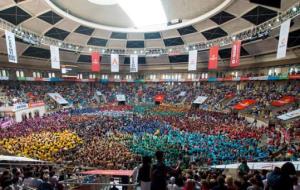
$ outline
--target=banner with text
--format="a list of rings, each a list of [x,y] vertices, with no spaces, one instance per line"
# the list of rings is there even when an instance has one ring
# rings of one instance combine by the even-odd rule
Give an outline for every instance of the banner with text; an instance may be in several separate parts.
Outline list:
[[[55,46],[50,46],[51,58],[51,68],[54,69],[60,69],[60,59],[59,52],[59,48]]]
[[[300,109],[299,109],[292,111],[282,115],[276,117],[279,119],[284,120],[288,120],[293,119],[299,117],[300,117]]]
[[[219,46],[214,46],[210,48],[209,56],[209,60],[208,69],[210,70],[217,69],[218,67],[218,58]]]
[[[277,59],[280,59],[286,57],[286,52],[288,43],[288,39],[290,27],[291,20],[289,18],[288,20],[281,24],[280,35],[278,44],[277,55]]]
[[[121,94],[118,94],[117,93],[116,98],[118,102],[122,102],[126,101],[126,99],[125,95]]]
[[[130,55],[130,72],[138,72],[138,55]]]
[[[193,104],[202,104],[206,101],[208,97],[204,96],[198,96],[193,102]]]
[[[92,65],[91,70],[93,72],[99,72],[100,70],[100,56],[99,52],[92,52],[91,57],[92,61]]]
[[[15,34],[11,33],[13,32],[5,31],[6,41],[7,50],[8,58],[9,62],[16,63],[18,62],[17,58],[17,54],[15,38]]]
[[[111,72],[119,72],[119,55],[117,54],[111,54]]]
[[[197,59],[198,51],[196,50],[192,50],[194,51],[189,51],[189,58],[188,71],[196,71],[197,69]]]
[[[59,104],[62,105],[67,105],[68,103],[68,101],[62,97],[59,93],[48,93],[49,96]]]
[[[238,40],[234,42],[233,42],[231,54],[230,67],[236,67],[240,65],[240,56],[241,46],[241,42],[242,41]]]

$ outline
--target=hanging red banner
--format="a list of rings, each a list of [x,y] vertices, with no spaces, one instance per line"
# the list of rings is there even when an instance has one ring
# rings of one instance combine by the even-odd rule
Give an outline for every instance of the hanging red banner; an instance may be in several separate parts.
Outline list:
[[[99,72],[100,70],[100,56],[99,52],[92,52],[91,57],[92,61],[92,65],[91,70],[93,72]]]
[[[208,69],[210,70],[217,69],[218,67],[218,56],[219,46],[214,46],[210,48],[209,59]]]
[[[241,46],[241,42],[242,41],[238,40],[234,42],[233,42],[231,54],[230,67],[236,67],[240,65],[240,56]]]

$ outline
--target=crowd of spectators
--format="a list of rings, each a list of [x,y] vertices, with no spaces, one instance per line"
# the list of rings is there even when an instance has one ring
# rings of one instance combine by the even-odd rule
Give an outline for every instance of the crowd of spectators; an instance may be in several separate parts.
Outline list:
[[[144,109],[127,106],[111,106],[107,111],[105,107],[97,108],[88,108],[72,110],[56,113],[40,118],[32,119],[14,124],[8,128],[0,128],[1,137],[0,146],[11,154],[25,156],[48,161],[70,161],[76,164],[82,164],[88,166],[98,166],[102,168],[132,168],[137,161],[137,155],[148,156],[153,156],[156,150],[163,150],[166,154],[166,162],[171,163],[181,157],[185,159],[185,163],[193,161],[200,165],[223,164],[235,162],[240,156],[252,161],[261,161],[273,159],[272,155],[280,151],[288,141],[282,139],[286,132],[274,127],[263,127],[257,128],[243,118],[231,113],[223,113],[210,111],[192,110],[186,110],[181,107],[174,107],[165,114],[164,110],[169,106],[148,106],[142,115],[139,111]],[[293,154],[287,159],[294,159],[298,156],[297,147],[293,147]]]

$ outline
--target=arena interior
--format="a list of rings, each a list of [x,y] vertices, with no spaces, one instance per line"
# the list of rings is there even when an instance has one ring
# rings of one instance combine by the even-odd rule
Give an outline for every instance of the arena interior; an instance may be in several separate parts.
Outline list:
[[[300,184],[300,1],[295,0],[60,0],[0,0],[0,92],[0,190],[139,190],[300,190]]]

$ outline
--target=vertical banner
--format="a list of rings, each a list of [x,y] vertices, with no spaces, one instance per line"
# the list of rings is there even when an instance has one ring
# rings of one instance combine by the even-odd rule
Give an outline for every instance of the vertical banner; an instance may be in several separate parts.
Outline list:
[[[198,51],[196,50],[192,50],[194,51],[189,51],[189,58],[188,71],[196,71],[197,69],[197,57]]]
[[[119,72],[119,55],[117,54],[111,54],[111,72]]]
[[[209,56],[209,60],[208,69],[210,70],[217,69],[218,65],[218,56],[219,46],[214,46],[210,48]]]
[[[138,72],[138,55],[130,55],[130,72]]]
[[[99,72],[100,70],[100,56],[99,52],[92,52],[91,57],[92,61],[92,65],[91,70],[93,72]]]
[[[240,58],[241,46],[241,42],[242,41],[238,40],[234,42],[233,43],[231,53],[230,67],[236,67],[240,65]]]
[[[16,63],[18,62],[17,57],[16,45],[15,40],[15,36],[12,32],[6,31],[5,32],[6,40],[7,50],[8,58],[9,62]]]
[[[280,59],[286,57],[286,52],[288,43],[288,39],[290,27],[291,19],[288,19],[288,20],[281,24],[280,35],[278,44],[277,55],[277,59]]]
[[[55,46],[50,46],[51,58],[51,68],[54,69],[60,69],[60,59],[59,52],[59,48]]]

